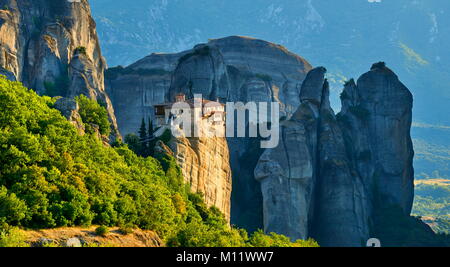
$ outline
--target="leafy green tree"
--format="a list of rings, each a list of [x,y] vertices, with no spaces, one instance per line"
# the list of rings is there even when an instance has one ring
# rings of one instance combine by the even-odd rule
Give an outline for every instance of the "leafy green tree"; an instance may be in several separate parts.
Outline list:
[[[111,125],[108,118],[108,114],[106,109],[100,105],[97,101],[89,99],[89,98],[83,95],[81,95],[75,98],[80,107],[79,113],[85,126],[88,133],[94,133],[93,125],[97,125],[101,134],[108,137],[111,132]]]
[[[5,227],[7,228],[0,229],[0,247],[26,247],[27,245],[24,234],[16,227]]]
[[[0,187],[0,218],[3,218],[2,223],[13,224],[19,224],[26,217],[27,207],[25,202],[16,197],[15,193],[9,193],[5,187]]]
[[[140,146],[140,150],[138,151],[138,155],[145,156],[143,157],[149,156],[148,147],[148,139],[147,130],[144,118],[142,118],[142,120],[140,128],[138,132],[139,136]]]
[[[134,134],[128,134],[127,136],[126,134],[124,141],[132,151],[134,151],[137,155],[142,149],[140,140],[138,136]]]
[[[104,226],[100,226],[96,228],[95,231],[96,235],[100,236],[104,236],[103,237],[107,235],[109,232],[109,231],[108,227]]]

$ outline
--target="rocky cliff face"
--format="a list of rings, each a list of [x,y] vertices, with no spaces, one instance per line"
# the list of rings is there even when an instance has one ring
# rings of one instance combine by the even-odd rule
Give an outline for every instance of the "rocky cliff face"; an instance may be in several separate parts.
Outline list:
[[[309,235],[308,226],[313,214],[314,191],[318,174],[314,171],[317,160],[317,131],[319,114],[325,82],[324,77],[326,70],[322,68],[317,68],[309,72],[303,84],[300,98],[302,102],[298,110],[290,120],[281,123],[280,145],[273,149],[265,150],[255,170],[255,178],[260,181],[263,196],[264,224],[266,232],[273,232],[282,233],[294,239],[306,239]]]
[[[278,147],[264,152],[255,170],[255,178],[260,181],[263,194],[265,231],[285,234],[295,239],[313,237],[317,238],[321,245],[358,246],[364,245],[370,235],[370,227],[374,222],[372,217],[379,201],[386,205],[394,205],[402,208],[405,214],[409,214],[411,210],[413,191],[413,172],[412,163],[413,151],[409,134],[412,114],[412,97],[408,89],[401,83],[393,72],[380,63],[373,66],[371,71],[363,75],[356,84],[352,81],[348,82],[342,95],[343,107],[342,112],[336,116],[329,103],[329,87],[324,77],[325,69],[317,68],[310,72],[303,84],[300,96],[301,102],[300,107],[291,119],[282,123],[281,143]]]
[[[289,118],[281,122],[281,142],[277,148],[264,151],[255,167],[250,157],[259,157],[260,153],[252,148],[249,140],[228,138],[229,157],[234,176],[232,222],[250,229],[258,228],[261,212],[265,231],[285,234],[293,239],[315,237],[324,245],[360,246],[364,244],[370,236],[376,200],[380,198],[387,203],[401,206],[406,215],[410,212],[413,193],[412,147],[409,132],[411,124],[412,96],[398,80],[397,76],[384,66],[375,64],[371,71],[360,78],[357,85],[353,82],[348,82],[342,96],[343,108],[341,113],[336,116],[329,103],[329,85],[325,78],[326,70],[321,68],[312,69],[307,62],[276,45],[264,41],[241,37],[230,37],[211,41],[179,54],[153,54],[125,68],[108,69],[107,87],[117,111],[119,127],[123,133],[135,132],[143,118],[152,118],[154,104],[170,101],[176,93],[183,92],[189,97],[201,93],[205,98],[236,102],[254,101],[258,102],[279,101],[282,115]],[[192,186],[193,190],[204,192],[208,204],[217,206],[228,216],[230,203],[222,200],[230,198],[229,166],[224,155],[216,151],[216,147],[222,147],[221,142],[208,142],[196,139],[190,140],[178,139],[172,146],[186,179]],[[252,183],[245,170],[255,168],[254,175],[260,185]],[[255,152],[252,156],[244,150],[251,150]]]
[[[230,203],[232,187],[232,180],[230,163],[228,145],[226,139],[214,137],[215,138],[173,138],[170,145],[178,164],[181,168],[185,182],[190,184],[192,192],[202,192],[204,196],[205,202],[208,206],[215,206],[224,213],[228,221],[230,220],[231,203]]]
[[[125,68],[120,67],[109,69],[106,76],[107,92],[111,96],[116,112],[119,128],[123,135],[136,132],[143,118],[152,118],[154,113],[153,105],[172,101],[176,93],[183,92],[189,97],[201,93],[205,99],[236,102],[241,101],[270,102],[275,101],[280,103],[281,116],[292,116],[300,103],[299,95],[302,83],[312,66],[302,58],[273,43],[246,37],[233,36],[225,38],[212,40],[205,44],[196,45],[193,49],[176,54],[153,54]],[[233,170],[234,186],[232,223],[254,230],[261,227],[260,217],[261,209],[260,197],[261,193],[258,185],[253,178],[253,172],[259,153],[245,153],[252,149],[248,139],[229,138],[227,142],[230,153],[230,164]],[[187,180],[200,181],[199,188],[208,188],[210,183],[215,187],[215,177],[222,177],[227,188],[229,179],[223,172],[222,167],[217,167],[215,172],[208,171],[210,181],[205,181],[195,175]],[[189,161],[180,162],[182,169],[191,169]],[[187,146],[185,150],[192,150],[199,155],[206,153]],[[213,158],[220,157],[219,163],[224,159],[219,155],[211,155],[210,163]],[[228,195],[227,189],[219,194]],[[229,203],[224,206],[224,210],[228,210]],[[222,146],[221,140],[217,146]]]
[[[173,100],[174,95],[180,92],[185,93],[188,97],[194,94],[202,94],[205,99],[228,101],[248,101],[265,102],[278,101],[281,105],[281,112],[285,115],[291,115],[296,109],[300,102],[298,98],[301,84],[307,73],[311,68],[310,64],[300,57],[273,43],[245,37],[232,36],[220,39],[212,40],[206,44],[197,45],[194,49],[177,54],[153,54],[125,68],[115,68],[107,70],[107,90],[111,97],[117,114],[119,129],[123,135],[135,132],[143,118],[153,117],[153,105]]]
[[[174,157],[181,170],[185,183],[189,184],[192,192],[202,193],[206,204],[210,207],[215,205],[224,215],[228,222],[230,222],[230,214],[231,208],[230,203],[232,187],[232,180],[228,146],[225,138],[198,138],[172,137],[169,142],[168,146],[161,141],[156,142],[155,153],[166,154]]]
[[[53,96],[73,97],[82,94],[86,95],[100,102],[107,108],[114,132],[113,138],[118,134],[116,121],[111,101],[105,92],[104,83],[104,71],[106,64],[101,52],[95,28],[95,23],[91,16],[88,1],[82,0],[78,2],[45,0],[0,0],[0,6],[4,7],[0,12],[0,72],[6,74],[11,78],[21,81],[25,86],[35,89],[38,93]]]
[[[373,64],[372,70],[358,78],[357,85],[352,80],[346,85],[342,95],[342,110],[339,121],[352,156],[352,160],[356,169],[364,181],[368,192],[373,193],[374,190],[383,197],[383,201],[400,206],[406,215],[411,212],[414,194],[413,185],[414,170],[412,164],[414,153],[410,133],[412,118],[413,97],[409,90],[402,84],[394,73],[382,63]]]
[[[60,98],[54,103],[54,108],[60,111],[63,116],[75,126],[77,130],[80,135],[84,135],[85,133],[85,127],[82,121],[82,119],[79,113],[79,106],[76,100],[69,98]]]

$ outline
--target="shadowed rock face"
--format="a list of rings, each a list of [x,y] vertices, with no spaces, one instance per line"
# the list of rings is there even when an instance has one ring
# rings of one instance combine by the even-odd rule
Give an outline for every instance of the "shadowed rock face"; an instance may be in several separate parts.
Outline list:
[[[135,63],[124,69],[119,67],[107,70],[106,75],[106,87],[115,108],[119,129],[122,135],[136,132],[140,125],[143,118],[153,118],[154,114],[153,105],[174,101],[168,97],[172,78],[172,74],[177,65],[178,60],[183,54],[153,54]]]
[[[314,218],[310,224],[312,236],[319,240],[323,246],[364,246],[369,237],[370,213],[371,209],[369,205],[366,191],[362,179],[353,169],[351,161],[348,157],[348,153],[342,130],[336,119],[334,112],[331,108],[328,100],[329,96],[328,86],[325,82],[322,98],[320,112],[320,121],[317,133],[318,135],[318,165],[316,165],[317,179]]]
[[[352,80],[347,84],[342,95],[343,107],[342,112],[336,116],[329,103],[329,88],[324,76],[326,70],[322,67],[312,70],[304,81],[300,95],[301,104],[298,110],[289,121],[283,122],[280,145],[263,153],[255,170],[255,178],[260,181],[263,194],[264,214],[264,225],[267,232],[275,232],[286,235],[294,239],[314,237],[324,246],[364,246],[370,234],[369,225],[374,224],[373,217],[376,206],[375,202],[380,200],[390,205],[400,206],[409,216],[413,198],[413,177],[412,158],[414,154],[409,133],[411,125],[412,97],[409,91],[398,79],[396,75],[382,64],[375,64],[371,71],[360,77],[357,86]]]
[[[371,70],[359,78],[357,85],[352,81],[344,88],[341,117],[341,124],[353,156],[353,161],[366,186],[367,191],[372,195],[374,191],[383,197],[379,198],[386,204],[392,204],[401,207],[405,214],[410,214],[413,202],[414,171],[412,162],[414,155],[410,132],[412,117],[413,97],[409,90],[399,80],[396,74],[382,64],[374,64]]]
[[[319,123],[321,103],[326,71],[326,68],[316,68],[309,72],[301,88],[301,105],[289,121],[285,121],[281,125],[280,145],[273,149],[265,150],[255,170],[255,178],[260,181],[263,196],[264,224],[265,232],[275,232],[287,235],[293,239],[306,239],[309,235],[309,224],[313,217],[314,203],[314,193],[317,179],[315,169],[317,158],[317,132]]]
[[[82,94],[97,100],[106,106],[112,123],[113,131],[112,138],[118,136],[117,126],[112,105],[104,89],[104,71],[106,64],[101,52],[95,28],[95,23],[91,17],[89,3],[85,0],[79,2],[40,0],[0,0],[0,6],[7,6],[8,10],[0,10],[0,67],[30,88],[35,89],[38,93],[53,96],[73,97]]]
[[[175,94],[182,92],[189,98],[196,94],[202,94],[205,99],[236,102],[241,101],[271,102],[276,101],[281,104],[281,116],[293,114],[300,103],[299,95],[302,82],[311,68],[310,64],[300,57],[273,43],[246,37],[234,36],[210,41],[206,44],[197,45],[193,49],[176,54],[153,54],[125,68],[113,68],[108,70],[106,77],[107,90],[112,99],[118,121],[119,128],[122,134],[134,133],[138,129],[143,118],[153,118],[153,105],[173,101]],[[254,229],[261,227],[260,214],[261,204],[258,200],[261,193],[258,185],[253,178],[254,164],[247,165],[252,162],[256,162],[259,155],[245,155],[247,162],[245,166],[241,166],[241,159],[244,155],[245,149],[251,146],[248,139],[230,139],[224,140],[230,151],[230,164],[233,170],[234,183],[237,187],[232,186],[235,193],[233,202],[235,206],[232,211],[232,223]],[[228,178],[220,168],[215,168],[207,176],[185,171],[191,168],[188,160],[178,162],[187,175],[186,179],[193,182],[194,188],[215,188],[215,177],[222,177],[222,184],[228,184]],[[188,145],[178,146],[186,151],[192,151],[199,155],[210,153],[192,146],[193,142]],[[203,158],[205,166],[216,166],[213,160],[221,155]],[[217,195],[227,194],[227,186],[221,192],[217,191]],[[226,214],[229,204],[223,205]],[[188,153],[193,156],[186,159],[195,159],[194,153]],[[206,201],[213,204],[207,196]],[[198,177],[209,177],[206,180]]]
[[[286,235],[294,239],[304,239],[309,236],[308,225],[312,208],[313,194],[315,183],[313,170],[314,166],[312,151],[308,143],[306,128],[303,122],[297,121],[289,121],[282,124],[281,145],[274,149],[268,150],[262,155],[255,170],[255,178],[260,181],[263,198],[263,205],[264,227],[266,232],[274,232]]]
[[[223,101],[248,101],[267,102],[276,101],[280,102],[282,115],[292,115],[300,103],[298,97],[301,85],[307,73],[312,67],[305,60],[282,47],[269,42],[245,37],[232,36],[220,39],[212,40],[206,44],[197,45],[194,49],[175,54],[153,54],[125,68],[115,68],[108,70],[107,81],[107,91],[111,95],[118,118],[119,129],[123,135],[135,132],[143,118],[150,118],[154,115],[152,105],[172,101],[176,93],[183,92],[189,97],[195,94],[202,94],[204,98],[214,100],[219,99]]]

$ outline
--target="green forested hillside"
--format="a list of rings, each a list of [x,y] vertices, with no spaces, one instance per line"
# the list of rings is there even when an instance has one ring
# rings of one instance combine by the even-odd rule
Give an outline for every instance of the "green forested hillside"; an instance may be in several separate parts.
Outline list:
[[[78,135],[76,128],[53,107],[54,99],[40,96],[16,82],[10,82],[0,75],[0,244],[9,244],[4,240],[13,235],[12,227],[40,229],[67,226],[81,226],[94,224],[108,226],[136,227],[156,231],[168,246],[317,246],[314,241],[299,241],[293,244],[286,237],[273,234],[269,236],[256,232],[251,238],[242,230],[230,228],[221,213],[215,208],[207,208],[200,195],[189,192],[189,187],[183,184],[181,174],[173,159],[167,156],[161,158],[164,162],[164,168],[157,159],[151,157],[143,158],[136,155],[125,145],[119,144],[114,147],[105,146],[94,134]],[[105,121],[99,114],[106,116],[106,112],[91,112],[101,107],[86,102],[87,98],[78,98],[84,101],[80,111],[85,124]]]

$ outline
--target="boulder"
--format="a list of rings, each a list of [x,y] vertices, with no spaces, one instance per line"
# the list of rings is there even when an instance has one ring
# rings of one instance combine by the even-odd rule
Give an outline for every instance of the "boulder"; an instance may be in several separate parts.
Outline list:
[[[74,238],[70,238],[64,242],[64,247],[82,247],[82,243],[79,238],[73,237]]]

